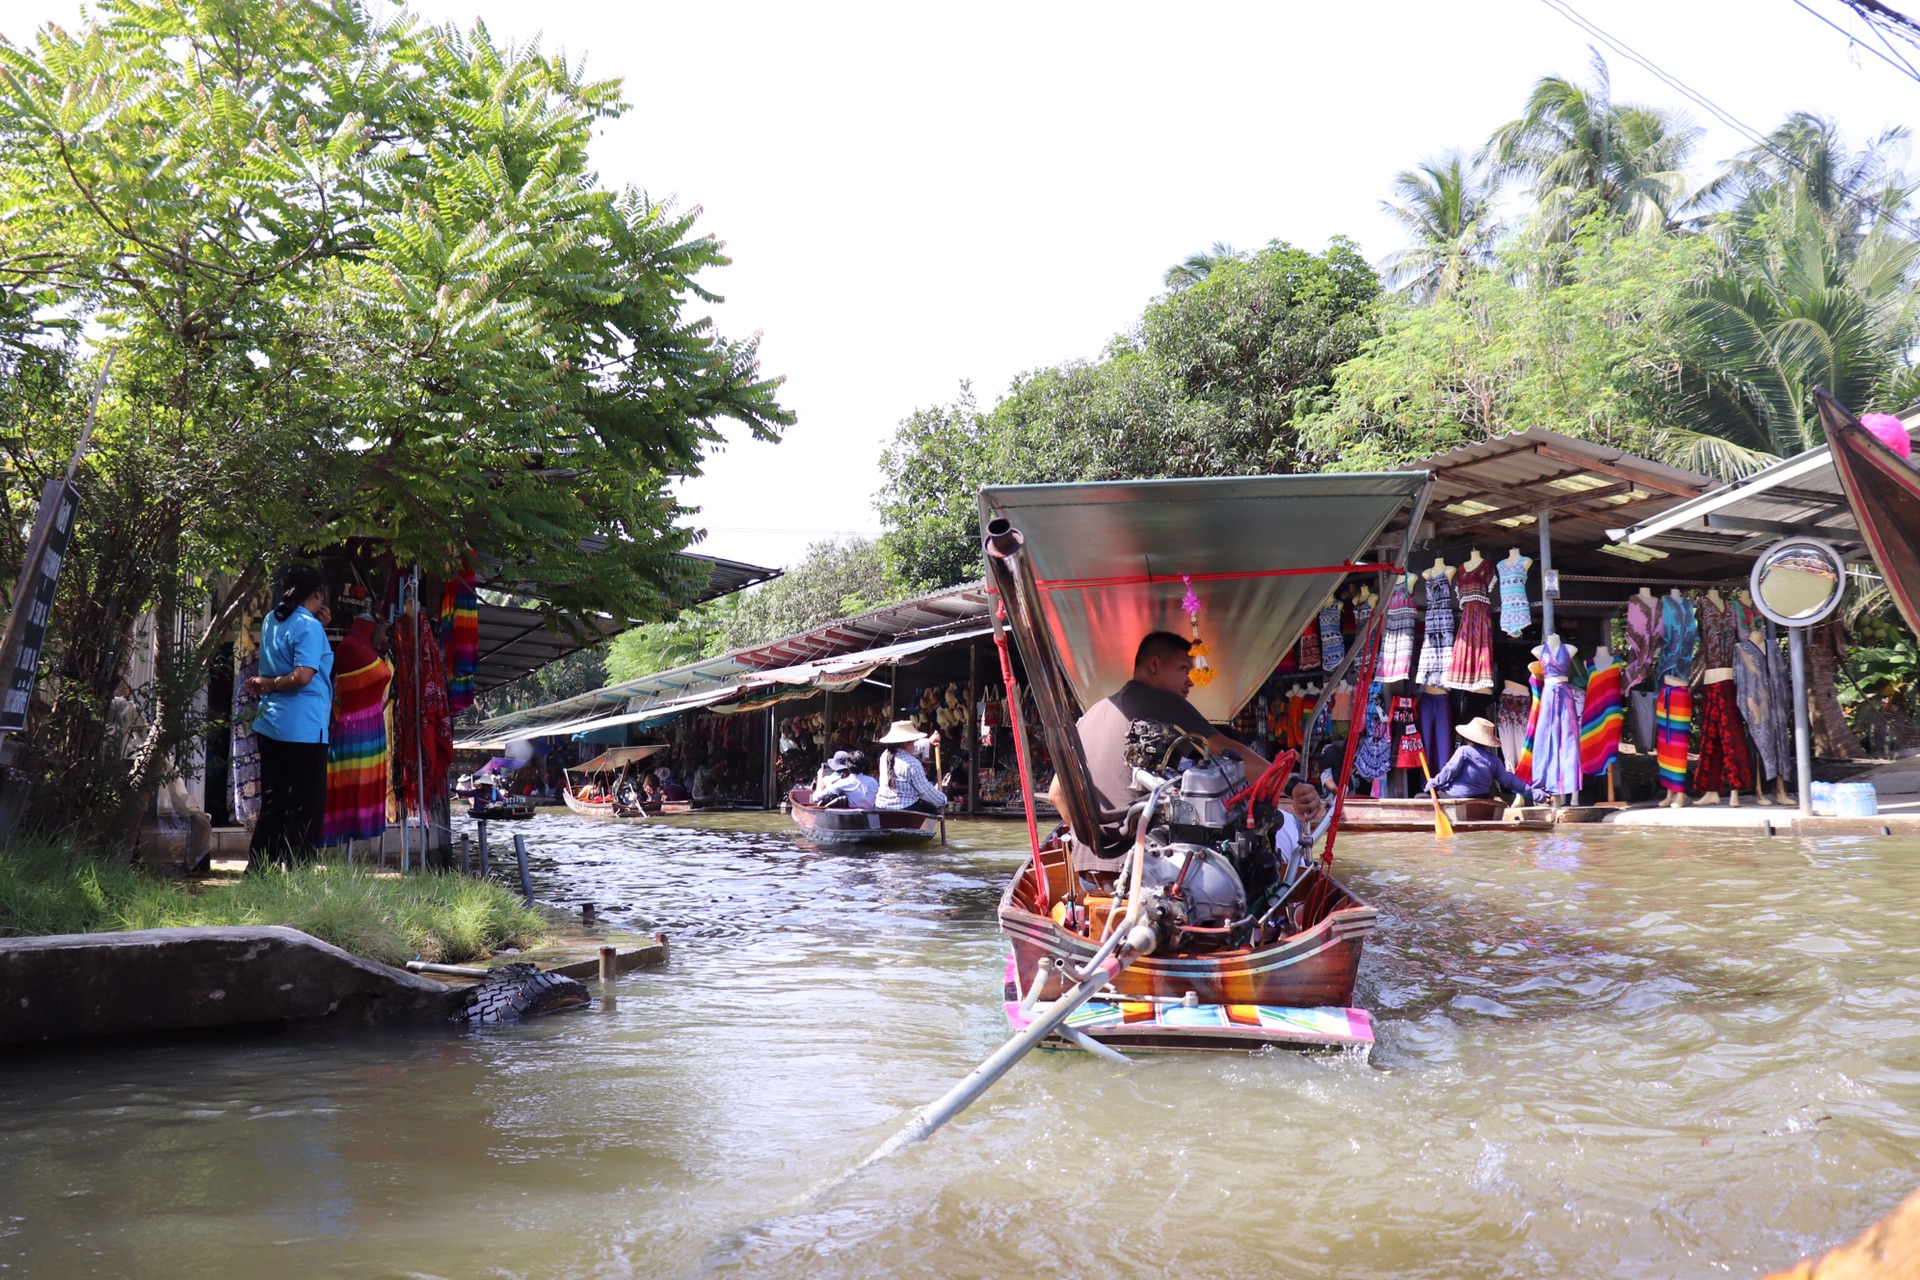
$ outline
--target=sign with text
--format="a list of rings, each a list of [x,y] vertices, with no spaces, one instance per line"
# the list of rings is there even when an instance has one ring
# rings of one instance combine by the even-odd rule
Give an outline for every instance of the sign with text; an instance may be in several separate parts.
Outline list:
[[[5,675],[4,693],[0,695],[0,734],[24,730],[57,583],[71,536],[80,493],[67,478],[57,478],[47,483],[30,537],[11,612],[0,645],[0,669]]]

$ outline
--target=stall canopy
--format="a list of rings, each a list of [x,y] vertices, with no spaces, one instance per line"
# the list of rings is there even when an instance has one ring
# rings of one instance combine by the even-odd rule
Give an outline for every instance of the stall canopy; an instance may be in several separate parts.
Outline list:
[[[568,772],[583,772],[587,773],[613,770],[642,761],[668,749],[664,744],[613,748],[583,763],[569,767]]]
[[[1024,535],[1047,623],[1067,677],[1081,705],[1088,706],[1127,681],[1139,640],[1153,630],[1190,632],[1181,601],[1189,585],[1200,601],[1199,631],[1218,677],[1191,693],[1193,705],[1215,722],[1229,719],[1269,675],[1332,590],[1351,572],[1378,569],[1364,560],[1396,513],[1418,504],[1431,479],[1425,471],[989,487],[981,491],[982,523],[1002,516]],[[1395,549],[1391,562],[1404,564],[1404,549]]]

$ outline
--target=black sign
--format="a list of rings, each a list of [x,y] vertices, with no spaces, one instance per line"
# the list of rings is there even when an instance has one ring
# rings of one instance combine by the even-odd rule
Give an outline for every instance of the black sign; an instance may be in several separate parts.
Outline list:
[[[49,482],[43,493],[15,596],[15,602],[0,643],[0,669],[7,673],[4,694],[0,699],[0,734],[24,730],[59,574],[71,536],[80,493],[67,479],[57,478]]]

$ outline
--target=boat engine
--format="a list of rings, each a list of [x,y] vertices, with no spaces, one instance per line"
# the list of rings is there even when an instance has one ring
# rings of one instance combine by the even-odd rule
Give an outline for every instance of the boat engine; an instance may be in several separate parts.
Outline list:
[[[1215,950],[1232,945],[1237,923],[1244,926],[1247,904],[1246,888],[1231,861],[1222,852],[1193,843],[1158,843],[1150,833],[1147,849],[1148,859],[1142,873],[1143,887],[1160,891],[1162,907],[1160,923],[1173,935],[1169,940],[1179,949],[1189,951]]]

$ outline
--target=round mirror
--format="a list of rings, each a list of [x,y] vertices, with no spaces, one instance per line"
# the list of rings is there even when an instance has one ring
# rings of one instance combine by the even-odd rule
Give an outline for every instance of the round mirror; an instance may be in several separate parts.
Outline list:
[[[1830,615],[1841,602],[1846,580],[1844,561],[1829,544],[1810,538],[1793,538],[1772,546],[1755,563],[1751,578],[1752,595],[1759,610],[1778,624],[1803,627],[1818,623]]]

